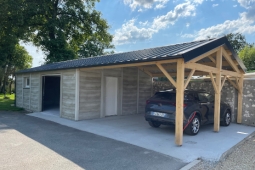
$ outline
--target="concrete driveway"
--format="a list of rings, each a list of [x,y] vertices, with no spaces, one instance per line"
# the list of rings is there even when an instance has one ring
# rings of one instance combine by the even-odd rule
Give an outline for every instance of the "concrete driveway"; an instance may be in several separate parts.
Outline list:
[[[200,158],[211,161],[217,161],[234,146],[255,131],[255,127],[246,126],[233,123],[227,127],[221,127],[218,133],[213,132],[213,125],[207,125],[202,127],[198,135],[194,136],[189,136],[184,134],[183,143],[183,147],[177,147],[174,142],[174,134],[175,132],[173,127],[165,126],[156,129],[150,127],[144,119],[143,115],[114,116],[100,119],[86,120],[77,122],[61,118],[55,114],[55,116],[48,112],[31,113],[30,115],[56,122],[60,124],[64,125],[113,139],[138,146],[177,158],[185,162],[190,162],[198,158]]]
[[[115,140],[103,137],[65,126],[52,122],[18,113],[4,112],[0,112],[0,170],[12,170],[41,169],[75,169],[98,170],[116,170],[125,169],[129,170],[149,169],[153,170],[158,169],[171,169],[175,170],[179,169],[186,164],[181,161],[163,154]]]

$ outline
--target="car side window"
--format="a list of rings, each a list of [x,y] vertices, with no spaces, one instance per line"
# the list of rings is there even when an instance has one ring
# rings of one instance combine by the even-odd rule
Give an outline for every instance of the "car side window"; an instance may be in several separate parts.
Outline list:
[[[214,100],[214,95],[208,94],[208,96],[207,97],[209,102],[213,102]]]
[[[208,102],[209,101],[207,97],[208,95],[208,93],[198,93],[198,98],[200,102]]]

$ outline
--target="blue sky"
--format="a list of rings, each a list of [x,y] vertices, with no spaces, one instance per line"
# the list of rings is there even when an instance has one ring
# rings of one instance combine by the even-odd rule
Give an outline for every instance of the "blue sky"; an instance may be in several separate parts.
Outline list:
[[[96,10],[101,11],[103,17],[111,27],[109,31],[114,36],[113,43],[115,46],[115,52],[123,52],[149,48],[203,39],[209,37],[219,37],[225,34],[238,32],[243,34],[248,42],[251,43],[255,42],[255,0],[171,0],[100,0],[102,1],[96,4]],[[43,60],[43,52],[31,45],[26,45],[26,48],[33,57],[33,66],[37,66],[41,64]]]

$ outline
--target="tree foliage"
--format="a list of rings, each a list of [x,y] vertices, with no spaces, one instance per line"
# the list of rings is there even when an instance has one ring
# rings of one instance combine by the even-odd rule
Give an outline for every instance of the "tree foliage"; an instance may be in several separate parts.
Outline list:
[[[4,92],[3,91],[3,83],[6,82],[6,83],[10,82],[10,84],[12,83],[14,79],[14,75],[16,71],[29,68],[32,66],[32,58],[25,49],[25,48],[18,44],[13,47],[15,48],[7,52],[3,51],[0,50],[0,57],[1,55],[2,54],[7,56],[1,61],[5,61],[0,63],[0,91]]]
[[[42,49],[46,55],[46,63],[48,63],[73,59],[80,57],[87,57],[104,54],[104,49],[112,48],[114,47],[111,43],[113,37],[108,32],[109,26],[106,21],[101,17],[101,13],[95,10],[95,3],[100,0],[19,0],[0,0],[0,35],[3,31],[5,36],[9,37],[11,36],[16,38],[16,42],[22,40],[25,42],[33,42],[33,44]]]
[[[255,70],[255,45],[249,45],[245,46],[239,53],[239,57],[243,60],[244,63],[247,68],[247,70]]]
[[[246,41],[245,36],[239,33],[229,33],[231,34],[227,34],[226,36],[232,46],[236,53],[237,51],[237,53],[241,50],[248,44]]]

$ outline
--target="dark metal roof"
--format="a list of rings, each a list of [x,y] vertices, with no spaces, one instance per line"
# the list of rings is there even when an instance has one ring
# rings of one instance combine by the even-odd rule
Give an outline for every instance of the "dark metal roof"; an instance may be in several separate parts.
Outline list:
[[[208,39],[204,40],[178,44],[166,46],[147,49],[135,51],[120,53],[94,57],[66,61],[43,65],[41,66],[19,71],[18,73],[25,73],[45,71],[57,70],[79,68],[94,67],[110,65],[116,65],[134,63],[153,61],[166,60],[178,58],[184,58],[185,62],[186,62],[194,58],[221,45],[225,45],[232,52],[234,57],[237,61],[242,69],[246,72],[246,68],[233,50],[226,37],[222,37],[217,39]]]

